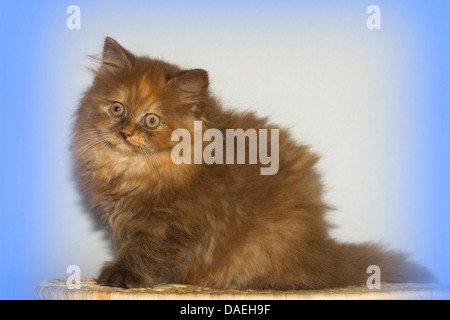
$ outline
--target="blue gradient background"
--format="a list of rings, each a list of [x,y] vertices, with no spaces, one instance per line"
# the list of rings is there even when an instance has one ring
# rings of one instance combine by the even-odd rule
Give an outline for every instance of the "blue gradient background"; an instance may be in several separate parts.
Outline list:
[[[157,1],[128,1],[124,3],[116,1],[10,1],[0,5],[1,74],[2,112],[0,148],[1,152],[0,210],[0,299],[34,299],[34,287],[42,280],[66,276],[58,262],[61,257],[53,255],[53,250],[59,254],[64,251],[55,244],[62,230],[69,230],[60,207],[58,195],[61,190],[55,190],[63,170],[71,169],[59,166],[62,161],[59,153],[68,151],[58,147],[65,138],[57,136],[67,121],[57,121],[68,113],[61,111],[65,104],[76,105],[80,90],[65,95],[76,81],[66,69],[67,64],[83,65],[84,56],[75,61],[69,61],[65,58],[74,46],[82,45],[90,30],[90,23],[102,14],[102,19],[114,12],[112,23],[115,28],[130,27],[134,21],[145,18],[145,12],[156,12],[163,20],[174,21],[191,16],[197,18],[191,21],[199,30],[208,28],[207,22],[216,21],[215,27],[233,26],[233,19],[248,19],[250,25],[259,19],[263,21],[276,15],[278,23],[293,21],[299,12],[311,12],[311,18],[325,13],[335,17],[334,23],[339,22],[340,15],[349,11],[361,13],[361,24],[366,22],[365,8],[372,4],[380,5],[382,12],[382,28],[398,18],[397,31],[413,45],[408,52],[410,78],[404,80],[403,89],[409,91],[409,99],[400,106],[409,119],[399,130],[407,134],[408,162],[398,165],[408,167],[408,178],[403,182],[409,204],[407,209],[411,215],[423,217],[416,220],[409,237],[414,238],[414,232],[418,230],[426,235],[426,242],[421,241],[422,259],[442,283],[450,283],[450,58],[450,5],[445,2],[405,1],[393,3],[389,1],[322,1],[229,1],[225,3]],[[71,31],[66,28],[66,7],[77,3],[82,9],[82,29]],[[119,21],[121,11],[128,13],[134,11],[136,16],[126,15]],[[175,24],[174,28],[180,28],[180,36],[184,37],[182,26]],[[69,97],[70,101],[61,101],[62,96]],[[201,16],[209,17],[202,22]]]

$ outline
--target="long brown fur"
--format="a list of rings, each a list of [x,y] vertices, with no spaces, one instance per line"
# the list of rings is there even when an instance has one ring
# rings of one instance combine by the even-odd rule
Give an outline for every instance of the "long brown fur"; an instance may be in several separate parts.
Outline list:
[[[76,115],[72,146],[78,169],[79,181],[91,203],[108,223],[114,239],[115,259],[104,266],[98,279],[99,284],[129,288],[151,286],[161,283],[183,283],[219,288],[295,289],[336,287],[366,283],[368,275],[366,271],[369,265],[379,265],[382,281],[397,282],[431,281],[431,275],[423,268],[407,261],[407,256],[386,250],[375,244],[340,244],[329,237],[323,214],[329,208],[322,200],[322,185],[314,169],[318,156],[310,152],[307,146],[297,144],[284,129],[280,129],[279,146],[279,171],[274,175],[260,175],[260,165],[240,164],[174,164],[171,159],[171,150],[177,142],[171,141],[171,133],[178,128],[188,129],[193,135],[193,120],[202,120],[203,129],[216,128],[225,133],[225,129],[274,128],[268,121],[253,114],[224,110],[208,89],[208,75],[203,69],[183,70],[177,66],[158,60],[133,55],[111,38],[106,38],[100,67],[95,71],[94,81],[83,97]],[[162,120],[162,125],[154,130],[145,129],[141,118],[147,113],[157,114]],[[128,109],[125,117],[117,120],[107,112],[112,101],[119,101]],[[120,131],[127,132],[127,139]]]

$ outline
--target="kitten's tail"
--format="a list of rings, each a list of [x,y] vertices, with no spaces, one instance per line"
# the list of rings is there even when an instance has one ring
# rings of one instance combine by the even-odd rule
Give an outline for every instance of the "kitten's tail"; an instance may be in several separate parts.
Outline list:
[[[381,245],[370,243],[355,244],[343,243],[332,242],[335,249],[335,255],[338,277],[342,285],[359,285],[367,282],[368,278],[376,272],[380,272],[381,282],[398,283],[428,283],[435,282],[433,275],[424,267],[414,262],[410,261],[407,255],[391,250],[387,250]],[[369,268],[371,265],[376,267]]]

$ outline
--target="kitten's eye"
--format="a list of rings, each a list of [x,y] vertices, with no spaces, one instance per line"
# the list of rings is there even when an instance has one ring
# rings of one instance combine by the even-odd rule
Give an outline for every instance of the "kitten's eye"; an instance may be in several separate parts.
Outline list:
[[[146,114],[143,120],[143,122],[147,127],[151,129],[155,129],[159,127],[160,126],[162,122],[160,118],[155,114],[151,113],[147,114]]]
[[[117,102],[112,102],[110,106],[110,112],[113,116],[118,118],[123,116],[125,113],[125,108],[121,103]]]

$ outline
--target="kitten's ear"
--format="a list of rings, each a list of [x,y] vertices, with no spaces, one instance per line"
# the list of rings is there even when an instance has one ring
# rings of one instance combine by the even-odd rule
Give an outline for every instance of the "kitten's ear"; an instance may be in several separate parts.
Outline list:
[[[135,58],[134,55],[124,48],[115,40],[107,36],[104,43],[101,69],[115,72],[121,69],[129,69],[131,68]]]
[[[195,69],[189,70],[182,71],[176,75],[168,81],[168,85],[175,89],[181,101],[185,104],[194,104],[198,102],[205,96],[209,83],[208,74],[205,70],[201,69]]]

